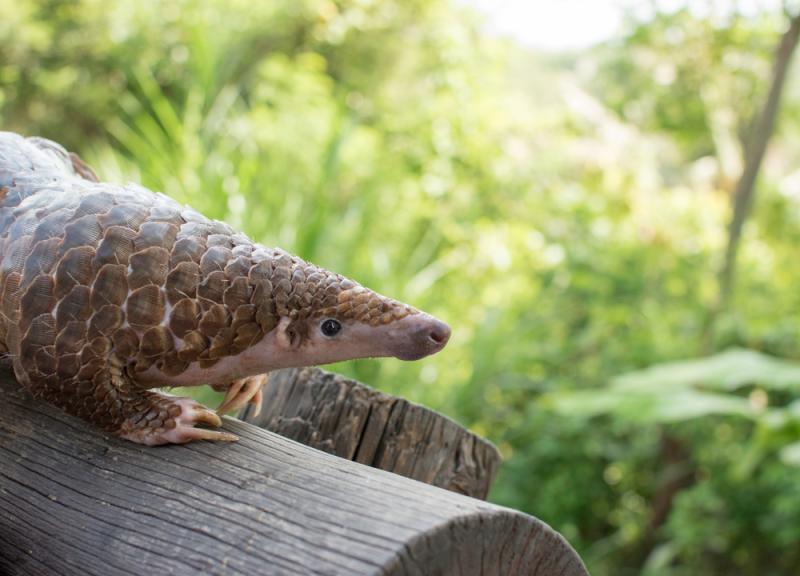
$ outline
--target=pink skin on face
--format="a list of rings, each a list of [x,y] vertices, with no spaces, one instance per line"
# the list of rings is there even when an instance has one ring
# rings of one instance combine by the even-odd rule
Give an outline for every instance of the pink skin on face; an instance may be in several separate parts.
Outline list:
[[[427,314],[418,312],[391,323],[373,326],[352,320],[340,320],[341,330],[334,336],[330,337],[323,334],[321,326],[325,318],[307,319],[307,337],[299,341],[290,337],[288,331],[291,321],[288,317],[282,318],[277,327],[262,338],[258,343],[237,355],[226,357],[210,368],[202,368],[195,362],[185,371],[177,376],[167,376],[154,366],[136,377],[138,382],[149,387],[168,386],[225,385],[239,379],[262,374],[282,368],[320,365],[351,359],[375,357],[395,357],[402,360],[416,360],[440,351],[448,342],[451,332],[448,325]]]

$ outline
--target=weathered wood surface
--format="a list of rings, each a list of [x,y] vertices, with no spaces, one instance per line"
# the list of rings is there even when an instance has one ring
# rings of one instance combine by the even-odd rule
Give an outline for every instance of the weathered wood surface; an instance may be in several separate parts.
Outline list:
[[[499,453],[494,446],[441,414],[424,407],[378,391],[354,380],[316,368],[304,368],[275,371],[264,388],[264,408],[257,418],[251,406],[245,408],[239,418],[312,447],[352,460],[476,498],[485,499],[501,461]]]
[[[249,424],[226,418],[225,428],[242,438],[237,444],[196,443],[150,449],[111,437],[51,407],[31,399],[6,372],[0,376],[0,574],[17,575],[213,574],[280,575],[512,575],[516,574],[579,576],[587,574],[578,556],[560,536],[536,518],[320,452]]]

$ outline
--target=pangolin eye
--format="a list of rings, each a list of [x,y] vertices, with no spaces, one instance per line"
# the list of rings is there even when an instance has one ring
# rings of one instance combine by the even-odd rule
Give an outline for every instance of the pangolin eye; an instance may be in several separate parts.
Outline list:
[[[325,319],[321,325],[321,330],[324,335],[328,337],[332,337],[339,333],[342,327],[340,322],[334,319]]]

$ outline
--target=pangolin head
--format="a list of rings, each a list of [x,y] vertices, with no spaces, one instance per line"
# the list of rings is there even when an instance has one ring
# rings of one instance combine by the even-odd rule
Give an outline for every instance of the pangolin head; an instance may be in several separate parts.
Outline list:
[[[394,357],[404,360],[416,360],[440,351],[450,338],[450,327],[443,322],[410,306],[379,294],[349,279],[284,253],[273,262],[273,299],[278,319],[278,338],[288,350],[299,356],[298,364],[322,364],[350,359],[372,357]]]

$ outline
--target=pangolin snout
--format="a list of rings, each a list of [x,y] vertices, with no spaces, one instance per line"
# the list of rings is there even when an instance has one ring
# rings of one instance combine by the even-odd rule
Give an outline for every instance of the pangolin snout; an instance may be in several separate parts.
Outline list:
[[[400,321],[397,332],[400,336],[396,342],[396,348],[393,355],[402,360],[416,360],[438,352],[446,346],[451,334],[451,329],[447,324],[427,314],[421,313],[408,316]]]
[[[449,340],[451,333],[451,329],[446,323],[434,318],[434,321],[429,329],[428,338],[441,349],[446,345]]]

